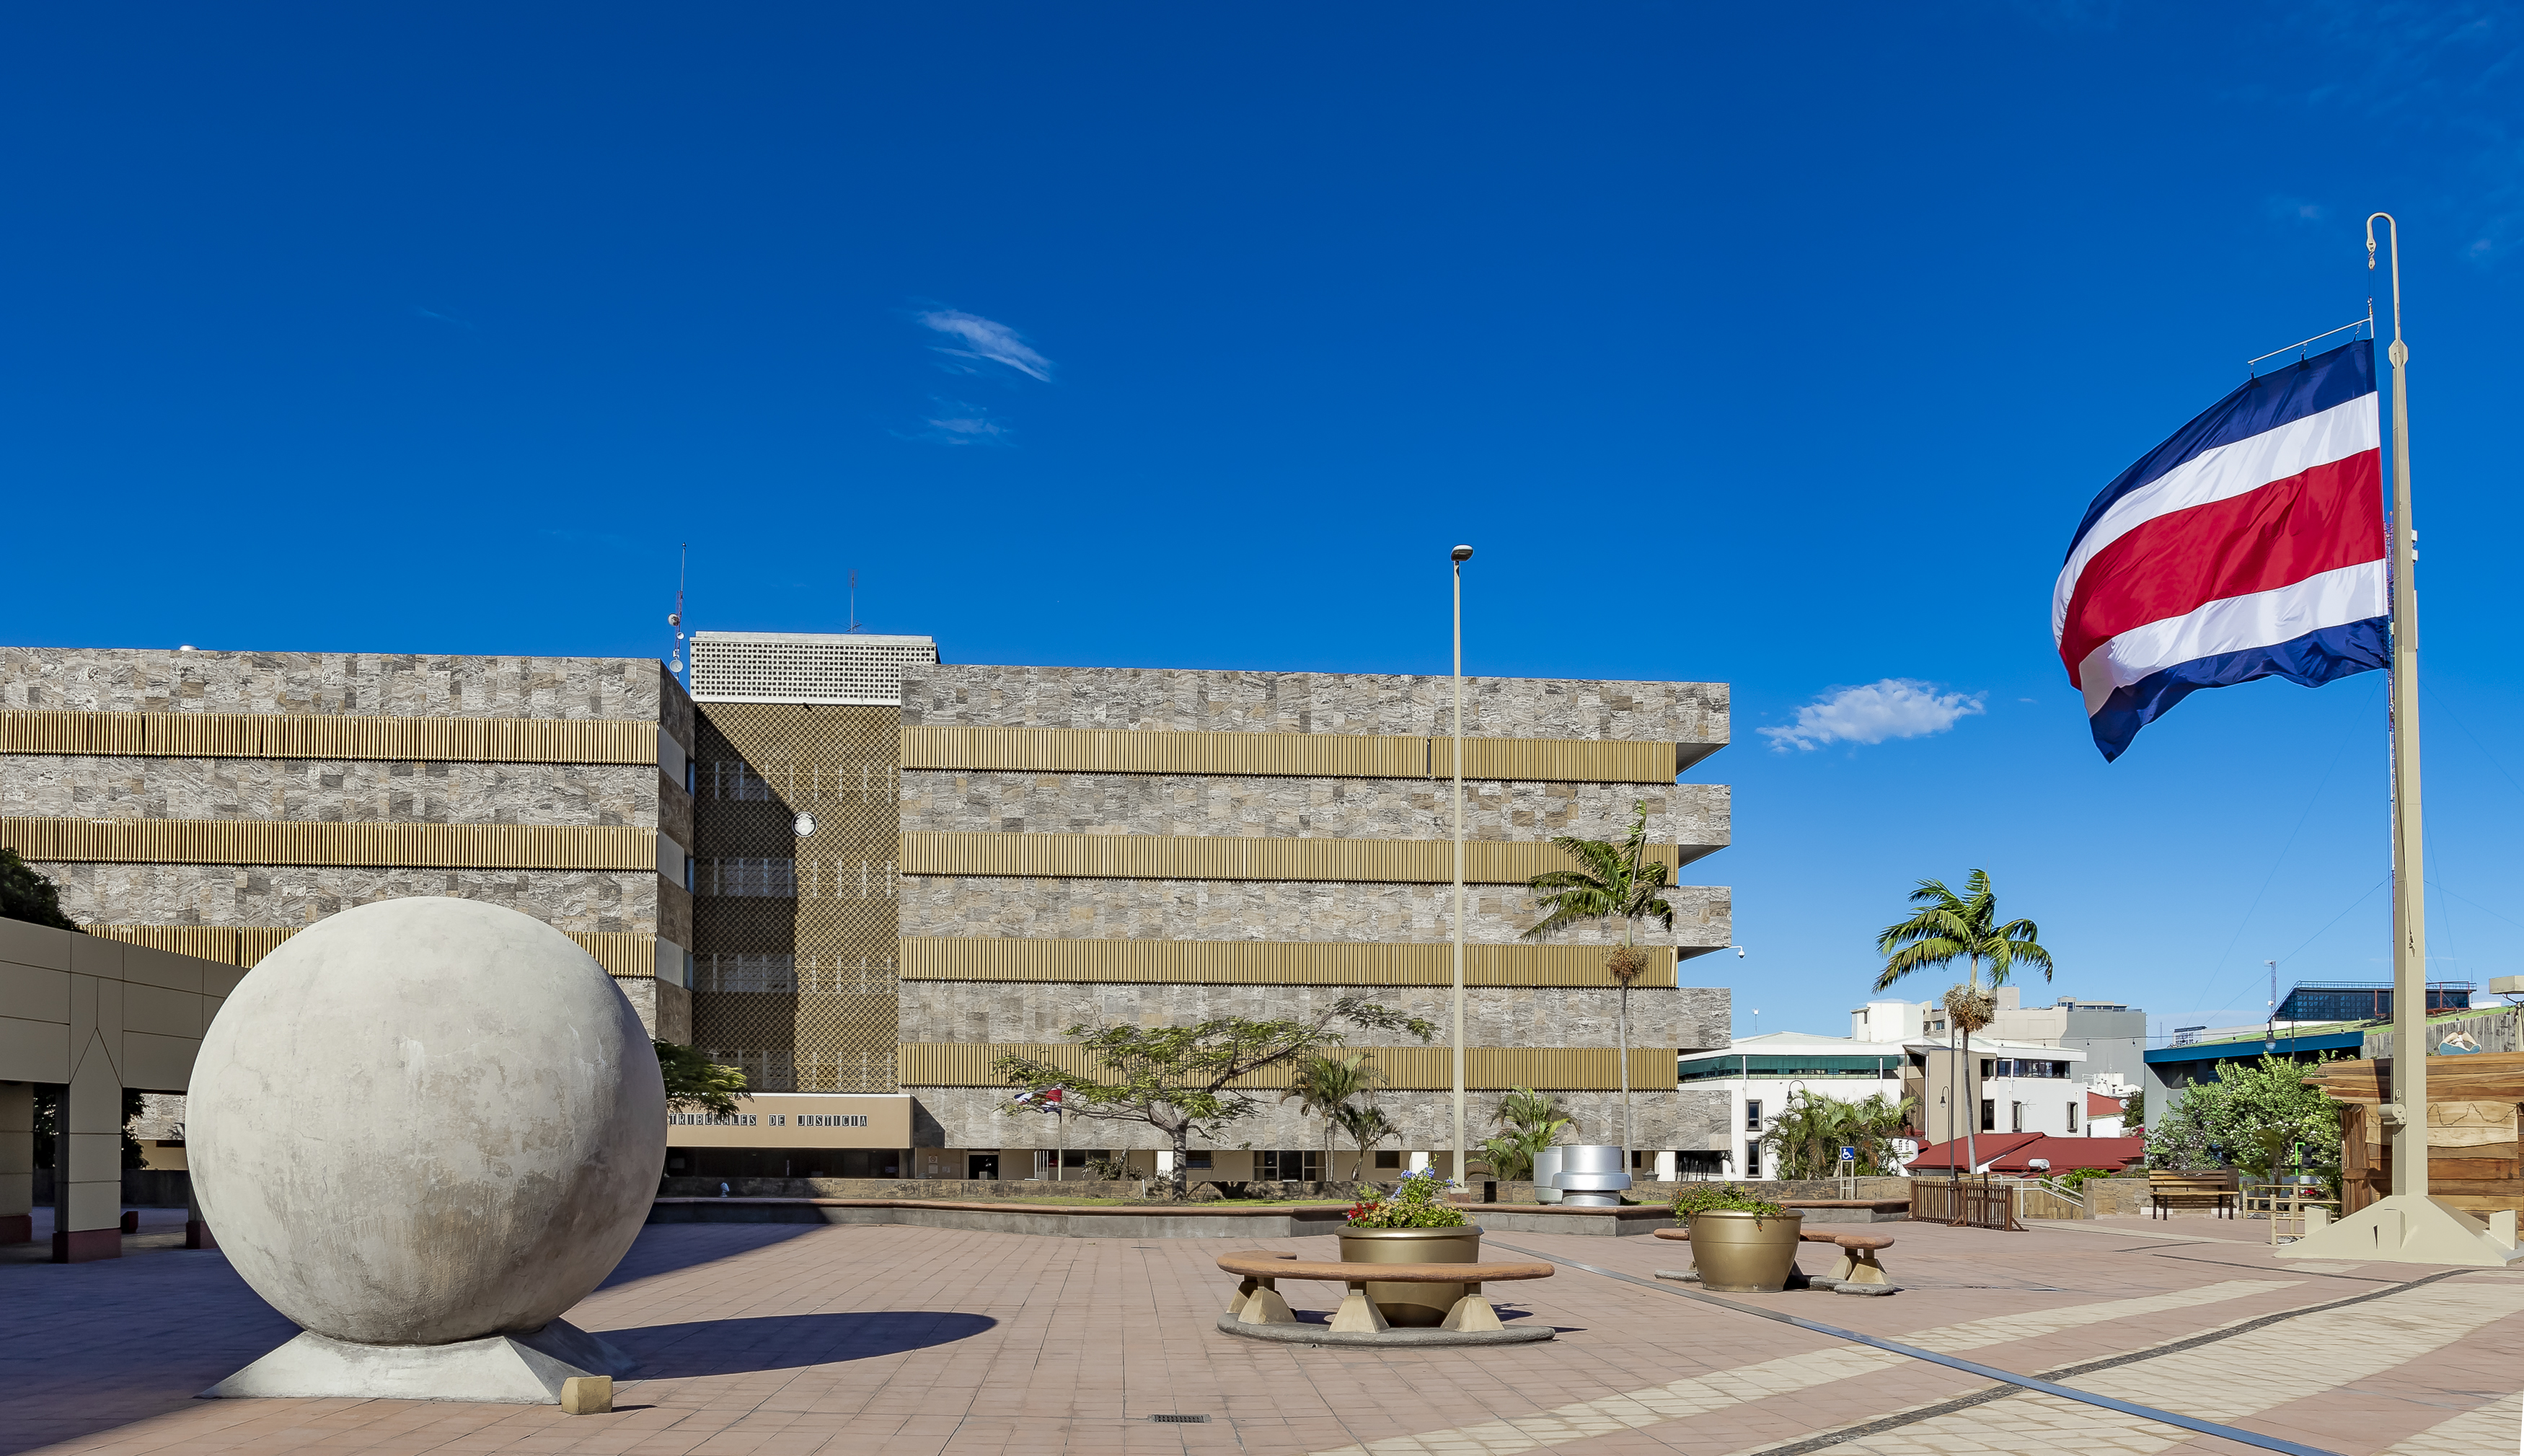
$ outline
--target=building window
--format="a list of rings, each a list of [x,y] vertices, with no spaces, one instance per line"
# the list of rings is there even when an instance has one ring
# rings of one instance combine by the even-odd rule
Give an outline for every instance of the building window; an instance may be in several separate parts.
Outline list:
[[[1980,1102],[1980,1131],[1996,1131],[1995,1106],[1995,1099],[1983,1098]]]
[[[2079,1105],[2075,1101],[2071,1101],[2066,1104],[2066,1116],[2065,1127],[2068,1134],[2075,1134],[2079,1132]]]
[[[1212,1152],[1205,1150],[1188,1151],[1185,1157],[1185,1165],[1188,1170],[1209,1170],[1213,1168]]]
[[[1748,1099],[1746,1103],[1745,1123],[1745,1131],[1760,1131],[1763,1119],[1763,1101],[1759,1099]]]
[[[2011,1102],[2011,1131],[2016,1133],[2025,1132],[2025,1104],[2020,1101]]]
[[[1321,1177],[1321,1153],[1315,1150],[1266,1150],[1256,1153],[1256,1177],[1262,1181],[1318,1181]]]
[[[1744,1147],[1744,1176],[1749,1179],[1759,1179],[1762,1175],[1761,1152],[1760,1143],[1748,1141]]]
[[[1379,1150],[1374,1153],[1374,1167],[1381,1170],[1392,1169],[1397,1170],[1403,1166],[1403,1152],[1399,1150]]]

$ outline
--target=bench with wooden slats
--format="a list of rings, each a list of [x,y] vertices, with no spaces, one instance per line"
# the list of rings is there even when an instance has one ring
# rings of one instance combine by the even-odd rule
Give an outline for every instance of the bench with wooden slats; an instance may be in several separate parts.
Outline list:
[[[2149,1173],[2151,1209],[2160,1219],[2176,1208],[2209,1208],[2223,1216],[2233,1217],[2240,1199],[2240,1186],[2236,1175],[2232,1170],[2189,1171],[2153,1170]]]
[[[1467,1291],[1451,1308],[1440,1328],[1452,1332],[1495,1332],[1504,1328],[1481,1292],[1483,1283],[1550,1278],[1555,1272],[1551,1264],[1534,1260],[1434,1264],[1392,1264],[1304,1260],[1293,1254],[1249,1249],[1218,1257],[1218,1268],[1241,1279],[1225,1311],[1244,1325],[1293,1325],[1299,1322],[1276,1287],[1276,1280],[1292,1279],[1341,1283],[1347,1290],[1328,1329],[1334,1333],[1383,1334],[1391,1328],[1365,1290],[1369,1283],[1461,1284]]]

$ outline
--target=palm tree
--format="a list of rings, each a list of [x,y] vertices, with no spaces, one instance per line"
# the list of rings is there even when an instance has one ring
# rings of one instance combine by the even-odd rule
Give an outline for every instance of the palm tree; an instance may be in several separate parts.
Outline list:
[[[1324,1173],[1328,1180],[1333,1173],[1332,1158],[1335,1129],[1340,1124],[1342,1110],[1357,1098],[1371,1091],[1381,1076],[1370,1055],[1360,1053],[1345,1057],[1323,1054],[1308,1055],[1293,1066],[1289,1086],[1281,1093],[1283,1102],[1292,1096],[1300,1101],[1302,1112],[1324,1118]]]
[[[1531,1178],[1536,1155],[1559,1141],[1562,1134],[1578,1126],[1555,1095],[1521,1087],[1512,1089],[1500,1101],[1494,1120],[1502,1131],[1483,1142],[1483,1151],[1495,1176],[1516,1182]]]
[[[1789,1093],[1786,1104],[1761,1141],[1775,1152],[1780,1178],[1819,1179],[1836,1176],[1840,1168],[1838,1149],[1847,1145],[1857,1153],[1848,1171],[1862,1176],[1897,1173],[1891,1141],[1908,1125],[1911,1103],[1878,1093],[1857,1100],[1835,1100],[1800,1087]]]
[[[1340,1107],[1335,1113],[1335,1120],[1353,1139],[1356,1149],[1352,1183],[1363,1183],[1365,1179],[1365,1157],[1379,1142],[1398,1135],[1400,1130],[1380,1107],[1372,1103],[1351,1102]]]
[[[1623,924],[1624,942],[1607,957],[1606,968],[1620,987],[1618,1028],[1624,1163],[1626,1168],[1632,1140],[1626,1018],[1627,995],[1632,984],[1649,966],[1649,952],[1635,945],[1637,922],[1650,919],[1671,932],[1675,911],[1661,894],[1671,871],[1664,865],[1646,861],[1645,803],[1638,799],[1628,837],[1620,846],[1562,835],[1551,842],[1579,862],[1579,869],[1547,871],[1529,880],[1528,889],[1540,893],[1540,903],[1549,913],[1523,936],[1533,940],[1574,922],[1618,920]]]
[[[1972,869],[1960,896],[1939,880],[1923,878],[1908,898],[1921,909],[1880,933],[1876,949],[1887,958],[1873,988],[1881,992],[1915,971],[1947,966],[1958,958],[1967,961],[1967,983],[1949,990],[1943,1000],[1951,1023],[1961,1034],[1961,1057],[1967,1106],[1966,1125],[1968,1169],[1977,1169],[1976,1131],[1979,1110],[1969,1052],[1969,1034],[1994,1020],[1994,1001],[1980,989],[1980,968],[1987,961],[1992,989],[2006,985],[2017,961],[2040,968],[2047,982],[2054,972],[2053,955],[2038,943],[2038,927],[2028,919],[1998,923],[1994,891],[1984,869]]]

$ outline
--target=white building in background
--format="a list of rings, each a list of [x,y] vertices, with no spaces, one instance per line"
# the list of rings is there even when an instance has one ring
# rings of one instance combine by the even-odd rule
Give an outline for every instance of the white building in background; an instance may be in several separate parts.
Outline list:
[[[1903,1036],[1838,1038],[1801,1033],[1780,1033],[1735,1040],[1724,1049],[1680,1056],[1676,1073],[1680,1086],[1727,1093],[1731,1148],[1681,1164],[1677,1177],[1758,1178],[1774,1176],[1773,1158],[1761,1144],[1795,1092],[1854,1103],[1878,1094],[1910,1103],[1911,1140],[1897,1141],[1896,1151],[1905,1159],[1922,1143],[1941,1142],[1968,1132],[2038,1133],[2063,1137],[2102,1136],[2088,1126],[2091,1092],[2083,1068],[2084,1050],[2025,1042],[1973,1039],[1967,1089],[1957,1094],[1957,1053],[1942,1035],[1927,1038],[1915,1031]],[[1918,1003],[1877,1002],[1852,1014],[1854,1029],[1887,1031],[1916,1024],[1925,1011]]]

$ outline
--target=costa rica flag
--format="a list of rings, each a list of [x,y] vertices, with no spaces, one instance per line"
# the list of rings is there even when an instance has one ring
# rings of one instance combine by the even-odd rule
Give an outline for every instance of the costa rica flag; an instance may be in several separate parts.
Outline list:
[[[2310,687],[2389,664],[2389,593],[2381,488],[2380,424],[2372,341],[2360,340],[2251,380],[2128,468],[2095,499],[2078,527],[2054,589],[2053,629],[2061,658],[2083,695],[2094,740],[2108,761],[2124,752],[2139,730],[2193,691],[2277,676]]]

